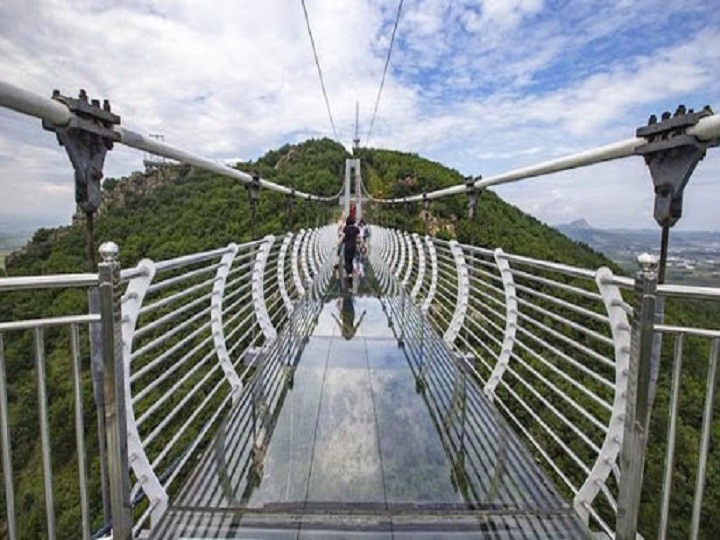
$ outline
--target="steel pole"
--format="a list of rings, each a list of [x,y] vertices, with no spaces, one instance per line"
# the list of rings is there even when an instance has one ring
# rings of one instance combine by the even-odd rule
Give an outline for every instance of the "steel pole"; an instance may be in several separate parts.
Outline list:
[[[621,476],[617,510],[616,535],[617,540],[635,540],[641,495],[650,412],[652,377],[652,363],[657,293],[658,265],[656,258],[648,254],[644,254],[638,257],[640,268],[636,275],[635,284],[635,295],[634,320],[631,339],[631,346],[624,433],[620,459]]]
[[[129,540],[132,535],[132,509],[130,500],[126,402],[122,353],[120,294],[120,266],[117,260],[118,248],[116,244],[108,242],[101,245],[100,251],[103,261],[98,265],[103,361],[106,435],[110,500],[112,518],[113,540]]]

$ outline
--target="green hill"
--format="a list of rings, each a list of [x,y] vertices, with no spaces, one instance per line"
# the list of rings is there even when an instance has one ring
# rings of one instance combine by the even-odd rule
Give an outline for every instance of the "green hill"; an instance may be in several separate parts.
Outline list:
[[[97,244],[108,239],[119,243],[122,266],[131,266],[144,257],[160,260],[266,235],[328,222],[338,213],[339,205],[299,202],[290,210],[285,196],[265,191],[261,192],[256,215],[252,215],[246,188],[237,181],[184,166],[171,166],[165,170],[104,181],[105,199],[96,222]],[[468,220],[464,195],[431,202],[429,217],[422,215],[420,206],[367,209],[368,221],[393,225],[413,231],[428,233],[486,247],[502,247],[505,251],[592,268],[614,265],[606,257],[546,226],[489,191],[480,195],[476,217]],[[43,537],[44,510],[34,366],[28,353],[33,346],[29,335],[5,340],[12,423],[13,451],[15,457],[17,506],[23,514],[21,539]],[[347,151],[336,143],[324,138],[271,151],[256,161],[238,164],[239,168],[296,189],[323,195],[335,195],[341,187]],[[365,185],[374,196],[401,197],[463,182],[460,173],[415,155],[384,150],[360,149],[356,156],[361,158]],[[80,219],[65,228],[38,230],[28,244],[7,259],[7,275],[29,275],[84,271],[85,229]],[[69,359],[53,353],[58,336],[48,332],[45,346],[54,366],[48,372],[51,407],[51,423],[56,487],[76,483],[72,417],[72,389],[68,381]],[[0,299],[0,321],[56,315],[83,308],[85,299],[79,292],[50,290],[31,296],[26,293],[4,294]],[[57,497],[58,538],[79,537],[79,512],[73,491]],[[661,479],[663,441],[667,409],[659,410],[653,419],[653,435],[647,477],[653,486]],[[697,305],[678,309],[673,316],[676,322],[701,324],[720,319],[717,309]],[[697,398],[691,419],[682,428],[683,445],[696,449],[702,398]],[[720,501],[720,468],[711,468],[708,474],[706,500]],[[659,488],[647,500],[642,513],[643,527],[654,532],[653,511],[658,506]],[[666,399],[670,364],[664,364],[658,403]],[[92,399],[88,393],[85,410],[87,426],[94,426]],[[97,448],[89,442],[88,453],[94,460],[91,477],[97,479]],[[693,391],[702,392],[702,373],[694,374]],[[720,445],[716,445],[709,462],[720,463]],[[690,494],[678,502],[678,509],[686,510]],[[678,468],[690,474],[694,465],[679,463]],[[0,513],[5,512],[4,493],[0,489]],[[96,504],[94,525],[100,526],[100,510]],[[720,537],[720,528],[712,529],[709,537]],[[97,502],[97,480],[91,487]]]

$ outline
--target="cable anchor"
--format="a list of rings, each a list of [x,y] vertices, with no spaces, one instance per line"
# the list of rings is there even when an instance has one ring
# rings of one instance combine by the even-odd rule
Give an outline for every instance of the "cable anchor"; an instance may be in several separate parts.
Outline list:
[[[75,201],[86,214],[94,213],[99,207],[101,200],[101,189],[100,182],[103,177],[103,169],[106,152],[112,149],[113,143],[120,140],[120,135],[114,131],[112,125],[120,125],[120,117],[112,113],[109,101],[104,99],[101,109],[99,100],[95,99],[89,101],[85,90],[80,90],[78,99],[62,95],[58,90],[54,90],[51,98],[66,105],[73,114],[67,126],[57,126],[45,120],[41,121],[44,129],[55,133],[59,144],[65,148],[75,171]]]
[[[650,116],[648,125],[638,129],[635,135],[646,139],[647,143],[636,148],[635,153],[643,156],[652,176],[655,194],[654,218],[661,227],[673,227],[682,216],[682,204],[684,190],[696,166],[704,157],[708,147],[718,145],[720,140],[701,141],[686,132],[688,128],[695,125],[702,118],[714,114],[708,105],[701,112],[687,111],[684,105],[679,105],[673,117],[669,111],[662,113],[660,123],[655,115]]]
[[[256,213],[259,196],[260,186],[260,178],[258,174],[253,174],[251,182],[245,185],[248,192],[249,201],[251,213],[251,236],[252,240],[255,240],[255,233]]]
[[[477,208],[478,198],[481,190],[475,187],[475,182],[481,180],[482,176],[480,175],[476,177],[469,176],[465,178],[466,191],[468,198],[468,219],[471,220],[474,218]]]

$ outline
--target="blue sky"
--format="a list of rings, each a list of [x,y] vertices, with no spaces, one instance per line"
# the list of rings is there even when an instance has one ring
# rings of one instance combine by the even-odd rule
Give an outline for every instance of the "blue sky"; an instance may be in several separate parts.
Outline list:
[[[415,152],[467,173],[489,175],[633,136],[650,114],[675,109],[679,102],[698,109],[707,103],[720,112],[720,6],[711,1],[651,0],[405,0],[394,52],[370,145]],[[5,0],[0,6],[0,78],[48,97],[54,87],[71,94],[84,87],[92,97],[109,97],[125,126],[146,133],[164,133],[166,141],[221,161],[254,158],[272,148],[309,137],[332,136],[305,27],[300,0],[268,0],[257,2],[170,0],[90,1]],[[342,142],[348,146],[354,134],[355,101],[360,100],[363,143],[377,92],[397,6],[397,0],[306,0],[335,122]],[[653,227],[651,177],[640,158],[629,159],[498,188],[499,195],[549,224],[584,218],[599,227]],[[47,224],[68,222],[74,207],[71,168],[52,135],[42,130],[37,121],[0,109],[0,218],[34,220]],[[720,149],[711,150],[689,183],[680,229],[720,229]],[[118,147],[107,156],[106,176],[120,176],[142,167],[143,154]]]

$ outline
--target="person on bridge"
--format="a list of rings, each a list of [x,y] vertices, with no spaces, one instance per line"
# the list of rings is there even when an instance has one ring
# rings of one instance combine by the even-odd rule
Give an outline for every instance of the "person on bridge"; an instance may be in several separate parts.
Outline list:
[[[355,222],[357,221],[356,214],[356,206],[355,201],[350,201],[349,210],[349,218],[350,218]]]
[[[353,267],[353,263],[357,250],[357,245],[360,232],[352,217],[348,217],[344,228],[343,229],[343,236],[342,240],[344,256],[344,266],[349,280],[352,280]]]

